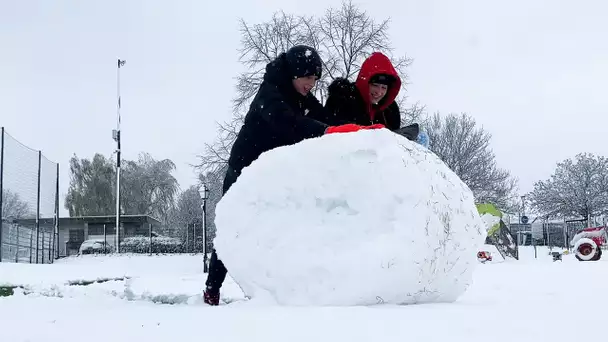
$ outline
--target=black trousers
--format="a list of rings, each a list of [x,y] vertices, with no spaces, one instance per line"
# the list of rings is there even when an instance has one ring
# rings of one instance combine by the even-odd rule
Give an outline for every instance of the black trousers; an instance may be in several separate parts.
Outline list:
[[[210,260],[209,267],[209,271],[208,276],[206,282],[207,290],[212,293],[218,293],[226,277],[227,270],[222,261],[218,258],[217,253],[215,249],[213,249]],[[223,194],[225,194],[231,186],[235,183],[237,179],[240,175],[240,171],[236,170],[229,166],[224,179],[223,186]]]

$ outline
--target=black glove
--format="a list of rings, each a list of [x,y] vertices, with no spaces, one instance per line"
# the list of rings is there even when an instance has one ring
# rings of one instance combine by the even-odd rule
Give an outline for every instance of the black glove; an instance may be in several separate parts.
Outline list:
[[[420,131],[419,125],[416,123],[410,125],[399,128],[394,132],[403,136],[412,141],[416,141],[419,133]]]

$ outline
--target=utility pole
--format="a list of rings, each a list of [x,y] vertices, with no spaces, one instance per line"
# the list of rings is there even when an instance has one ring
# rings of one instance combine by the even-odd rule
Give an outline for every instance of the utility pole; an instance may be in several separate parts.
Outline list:
[[[121,112],[120,114],[121,107],[120,84],[120,68],[126,64],[126,60],[122,60],[118,59],[117,64],[117,128],[113,132],[113,139],[117,142],[116,159],[116,225],[115,229],[116,237],[116,249],[117,253],[120,253],[119,243],[120,239],[119,237],[120,219],[120,181],[121,159],[121,133],[120,129],[121,119]]]

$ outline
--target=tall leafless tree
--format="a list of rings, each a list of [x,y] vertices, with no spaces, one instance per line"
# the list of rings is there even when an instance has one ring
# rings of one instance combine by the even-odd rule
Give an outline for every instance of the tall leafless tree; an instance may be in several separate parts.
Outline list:
[[[275,13],[269,21],[252,25],[240,20],[241,46],[238,59],[248,69],[237,77],[236,94],[233,100],[233,114],[232,119],[218,125],[218,135],[213,143],[206,144],[204,152],[199,158],[200,162],[197,167],[202,173],[219,171],[227,162],[230,149],[243,122],[244,115],[263,78],[266,65],[281,53],[298,44],[306,44],[318,50],[323,60],[323,74],[314,91],[321,102],[325,101],[329,84],[337,77],[344,77],[354,80],[360,68],[361,63],[373,52],[378,51],[385,53],[391,58],[403,81],[398,102],[404,114],[419,114],[421,106],[414,105],[411,110],[405,106],[405,92],[408,81],[406,70],[412,60],[405,56],[393,56],[393,50],[388,33],[390,20],[376,21],[349,0],[337,8],[329,8],[321,17],[305,16],[298,16],[281,12]]]
[[[430,140],[430,149],[442,159],[450,169],[454,171],[472,191],[478,203],[489,202],[494,204],[502,210],[513,210],[517,183],[507,170],[499,168],[496,163],[494,154],[490,147],[491,134],[482,128],[476,127],[476,123],[473,118],[464,113],[460,115],[451,114],[443,117],[438,112],[428,119],[426,127]]]
[[[557,164],[554,174],[547,180],[535,183],[534,189],[528,197],[532,206],[540,212],[546,214],[552,214],[556,217],[573,218],[587,218],[608,213],[608,158],[587,153],[581,153],[576,156],[575,160],[567,159]]]
[[[11,191],[7,189],[2,189],[2,200],[1,217],[4,219],[18,219],[35,217],[36,213],[32,210],[29,203],[21,199],[18,193]]]

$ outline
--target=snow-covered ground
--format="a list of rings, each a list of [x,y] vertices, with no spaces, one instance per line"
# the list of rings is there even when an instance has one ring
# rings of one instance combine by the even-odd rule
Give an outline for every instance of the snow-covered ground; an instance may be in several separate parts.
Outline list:
[[[231,304],[218,307],[207,307],[200,300],[205,276],[202,272],[202,257],[187,255],[163,256],[89,256],[68,258],[51,265],[0,263],[0,284],[19,286],[14,296],[0,297],[0,341],[88,341],[151,341],[266,341],[448,341],[536,341],[569,340],[595,333],[603,323],[602,309],[608,304],[608,298],[604,295],[608,272],[608,259],[595,262],[577,262],[573,255],[565,255],[563,262],[553,262],[546,248],[538,247],[536,260],[532,247],[520,247],[521,261],[503,261],[493,247],[486,246],[495,258],[493,262],[479,265],[474,274],[474,284],[456,303],[402,306],[380,305],[365,307],[279,307],[259,302],[243,300],[239,287],[228,279],[222,297],[234,300]],[[96,280],[103,282],[77,286]],[[584,326],[589,327],[589,332],[581,331]]]

